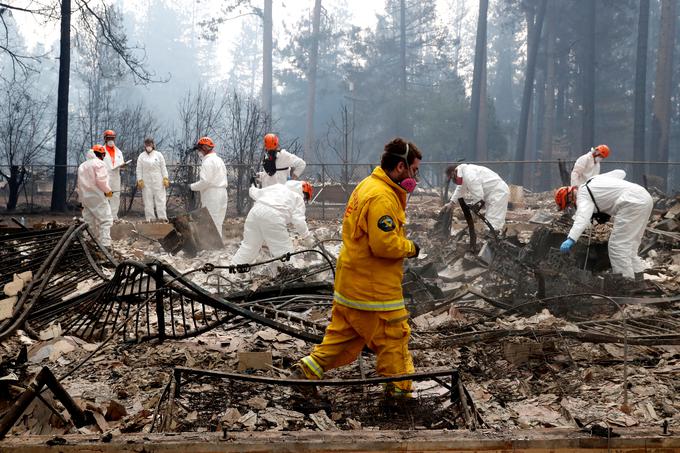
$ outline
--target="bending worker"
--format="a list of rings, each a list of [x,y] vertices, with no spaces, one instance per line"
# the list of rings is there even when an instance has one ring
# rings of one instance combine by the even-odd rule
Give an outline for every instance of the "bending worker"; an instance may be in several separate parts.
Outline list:
[[[116,133],[112,130],[106,130],[103,134],[104,137],[106,153],[104,157],[104,163],[106,164],[109,175],[109,183],[113,192],[112,196],[109,200],[113,220],[117,220],[120,203],[121,181],[120,170],[126,166],[122,152],[115,144]]]
[[[402,291],[403,265],[404,258],[418,256],[419,248],[414,242],[406,238],[405,223],[405,210],[408,194],[415,189],[418,169],[422,154],[415,144],[397,137],[385,145],[380,165],[354,189],[346,207],[342,229],[343,244],[337,262],[333,304],[330,323],[326,330],[322,343],[316,346],[311,354],[303,358],[293,367],[293,378],[322,379],[325,371],[352,363],[366,345],[377,354],[377,371],[380,375],[389,376],[414,373],[414,367],[408,347],[410,329]],[[412,381],[400,381],[385,387],[388,396],[411,396]]]
[[[156,150],[154,140],[147,137],[144,141],[145,151],[140,154],[137,160],[136,172],[137,182],[137,187],[142,190],[143,201],[146,220],[151,221],[157,218],[161,220],[167,220],[166,209],[166,188],[170,185],[165,160],[162,154]]]
[[[113,222],[111,210],[108,200],[113,195],[109,182],[109,175],[106,166],[103,161],[107,150],[101,145],[95,145],[86,152],[86,160],[78,167],[77,176],[77,189],[78,197],[82,205],[82,215],[84,220],[91,228],[94,235],[102,245],[107,247],[111,246],[110,230]]]
[[[308,244],[312,238],[306,223],[305,212],[305,203],[312,198],[313,190],[312,186],[306,181],[288,181],[285,185],[276,184],[260,189],[252,185],[249,190],[250,197],[255,201],[245,220],[243,238],[240,247],[231,261],[236,264],[251,264],[255,262],[260,252],[262,245],[266,243],[272,256],[277,257],[293,251],[293,245],[287,229],[287,224],[292,224],[303,241]]]
[[[600,174],[600,163],[603,159],[608,157],[610,153],[610,149],[607,145],[601,144],[591,150],[577,159],[571,173],[571,186],[579,186],[583,184],[592,177]]]
[[[305,161],[299,157],[285,150],[279,148],[279,140],[277,135],[270,133],[265,135],[264,139],[265,155],[263,161],[263,167],[264,171],[259,173],[260,184],[263,188],[276,183],[283,184],[290,178],[297,179],[303,172],[306,166]]]
[[[579,187],[560,187],[555,194],[555,201],[561,211],[568,206],[576,206],[573,225],[566,239],[561,246],[561,251],[567,254],[590,223],[593,217],[600,218],[603,214],[614,217],[613,228],[609,240],[608,249],[612,272],[628,278],[634,278],[636,273],[641,272],[646,268],[645,263],[637,254],[653,205],[652,197],[643,187],[624,180],[626,173],[622,170],[615,170],[592,178]],[[607,219],[597,221],[603,222]]]
[[[485,217],[495,230],[500,233],[505,225],[509,194],[509,189],[507,185],[497,173],[485,167],[471,164],[458,164],[447,168],[447,176],[454,179],[457,186],[451,198],[451,203],[463,197],[468,204],[477,204],[478,208],[485,207]]]
[[[226,167],[223,161],[214,151],[214,142],[208,137],[202,137],[198,141],[195,147],[197,149],[202,161],[200,170],[199,181],[192,183],[190,187],[192,191],[199,191],[201,195],[201,206],[207,208],[221,238],[222,236],[222,231],[228,203]]]

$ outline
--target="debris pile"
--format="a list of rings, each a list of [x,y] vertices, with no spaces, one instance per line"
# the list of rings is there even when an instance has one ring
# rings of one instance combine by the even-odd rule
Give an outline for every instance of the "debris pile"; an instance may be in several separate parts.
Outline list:
[[[567,257],[555,252],[571,221],[552,210],[547,195],[514,191],[518,202],[509,213],[505,236],[490,236],[478,218],[475,224],[478,247],[473,253],[469,248],[470,229],[457,205],[440,217],[441,200],[435,193],[409,208],[409,233],[422,246],[419,258],[408,261],[403,286],[412,320],[412,352],[418,373],[455,370],[456,380],[430,377],[416,383],[415,399],[397,404],[383,398],[383,386],[373,381],[374,357],[366,352],[354,364],[329,372],[326,379],[345,379],[345,386],[318,386],[318,397],[310,398],[288,381],[286,370],[319,341],[330,316],[333,268],[340,247],[338,220],[309,222],[317,238],[317,250],[238,270],[228,260],[239,244],[243,220],[227,219],[222,250],[165,251],[157,238],[138,232],[122,235],[113,246],[115,257],[100,249],[84,227],[15,232],[0,237],[0,281],[4,289],[0,297],[0,421],[46,368],[75,404],[74,408],[42,388],[7,431],[16,435],[75,432],[108,435],[131,432],[337,430],[490,428],[500,430],[539,427],[581,427],[593,422],[616,427],[680,425],[680,299],[676,296],[680,279],[680,261],[676,258],[680,236],[680,202],[676,199],[658,199],[641,249],[650,267],[640,282],[624,282],[609,271],[606,245],[611,225],[600,225]]]

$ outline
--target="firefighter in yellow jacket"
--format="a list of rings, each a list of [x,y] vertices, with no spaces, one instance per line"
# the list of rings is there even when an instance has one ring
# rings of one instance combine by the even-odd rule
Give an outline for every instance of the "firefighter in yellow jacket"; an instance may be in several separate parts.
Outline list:
[[[331,320],[321,344],[316,346],[311,354],[301,359],[293,369],[293,378],[322,379],[325,371],[352,363],[366,345],[377,354],[377,372],[384,376],[414,373],[414,367],[408,347],[410,329],[402,291],[403,258],[418,256],[419,248],[413,241],[406,239],[405,226],[405,211],[407,195],[415,189],[419,165],[422,155],[416,145],[397,137],[385,145],[380,165],[355,188],[346,207],[342,230],[343,245],[338,258]],[[412,391],[412,381],[401,381],[386,387],[388,394],[410,396]]]

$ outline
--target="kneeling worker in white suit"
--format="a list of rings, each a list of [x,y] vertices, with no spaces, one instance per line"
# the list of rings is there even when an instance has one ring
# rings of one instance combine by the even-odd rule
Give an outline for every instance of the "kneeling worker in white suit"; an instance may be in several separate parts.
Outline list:
[[[263,244],[267,245],[272,256],[277,257],[293,251],[293,245],[287,229],[287,224],[292,224],[299,235],[306,244],[311,242],[312,236],[306,223],[305,212],[305,202],[311,200],[313,193],[313,187],[306,181],[289,181],[284,184],[277,183],[260,189],[254,186],[249,188],[249,195],[255,202],[247,216],[244,227],[243,239],[239,248],[231,261],[235,264],[250,264],[255,262]]]
[[[584,231],[589,226],[594,215],[605,214],[614,217],[613,226],[608,245],[608,251],[613,274],[621,274],[627,278],[634,278],[636,273],[642,272],[646,266],[644,262],[637,254],[653,205],[652,196],[641,186],[624,180],[626,173],[622,170],[615,170],[591,178],[579,187],[573,186],[559,188],[555,194],[555,201],[561,211],[568,206],[577,206],[573,225],[560,249],[564,253],[568,253]]]
[[[461,164],[447,168],[447,175],[454,180],[457,186],[451,198],[452,203],[463,197],[469,205],[477,203],[485,207],[485,217],[495,230],[500,233],[505,225],[509,194],[509,188],[499,175],[486,167],[470,164]]]
[[[107,149],[101,145],[94,145],[86,154],[86,161],[80,164],[77,173],[77,191],[79,200],[83,206],[82,215],[84,220],[91,228],[94,235],[98,238],[102,245],[107,247],[111,246],[110,230],[113,223],[112,211],[108,200],[113,194],[110,186],[108,170],[103,160]]]

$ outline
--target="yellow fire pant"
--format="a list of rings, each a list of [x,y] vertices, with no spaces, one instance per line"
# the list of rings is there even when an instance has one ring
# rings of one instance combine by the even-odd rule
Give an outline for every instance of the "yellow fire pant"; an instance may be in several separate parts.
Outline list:
[[[398,310],[385,312],[357,310],[334,303],[333,305],[331,321],[326,330],[322,343],[316,346],[311,354],[301,359],[300,363],[308,379],[322,379],[324,371],[352,363],[366,345],[377,354],[377,372],[383,376],[390,376],[414,373],[414,368],[411,355],[408,349],[408,343],[410,336],[410,328],[408,324],[408,311],[404,308]],[[412,381],[401,381],[394,384],[397,390],[408,393],[412,391]]]

